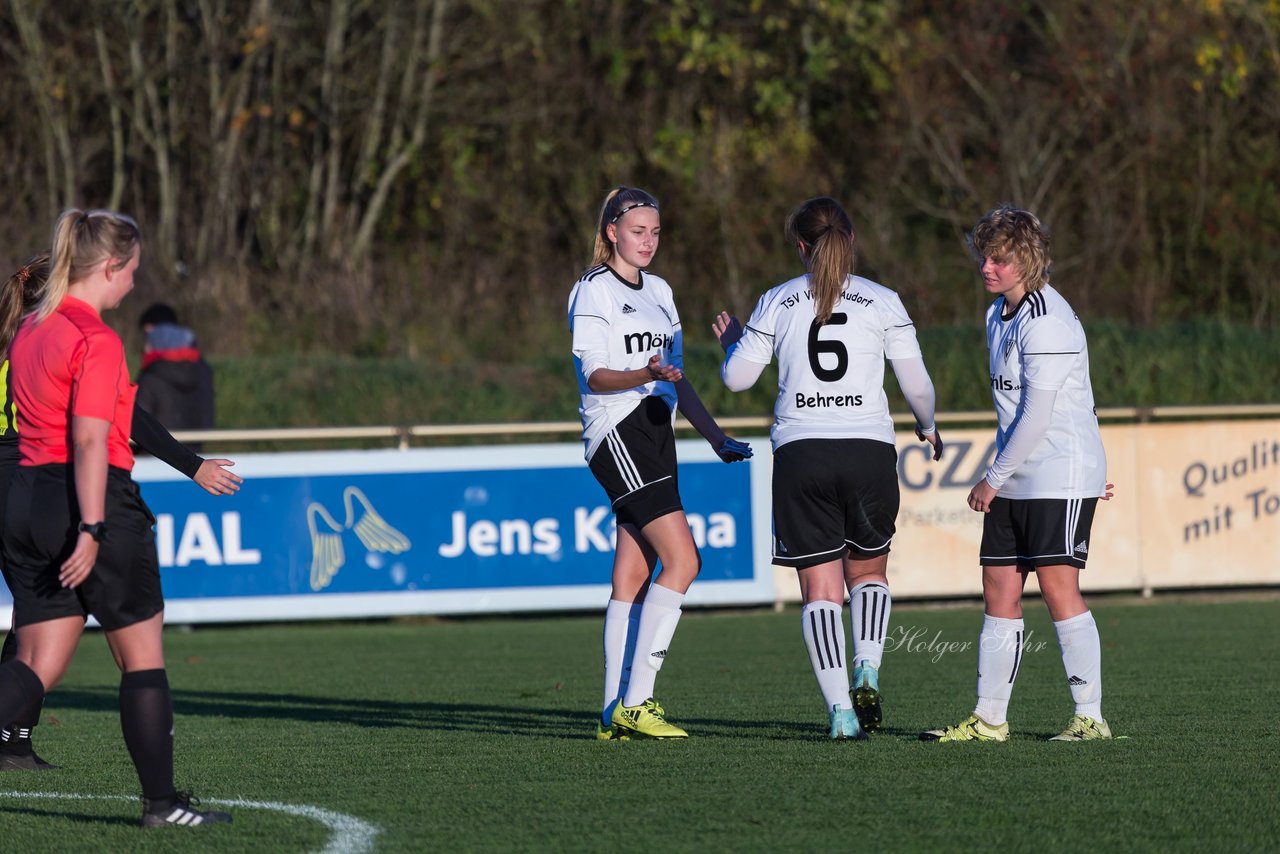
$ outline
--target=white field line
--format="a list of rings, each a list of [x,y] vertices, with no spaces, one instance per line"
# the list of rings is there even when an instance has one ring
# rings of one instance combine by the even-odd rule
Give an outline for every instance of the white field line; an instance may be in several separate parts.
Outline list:
[[[204,799],[205,803],[230,807],[267,810],[310,819],[327,827],[332,832],[327,845],[316,854],[364,854],[373,850],[375,839],[379,832],[377,826],[348,815],[309,805],[299,805],[239,799]],[[9,791],[0,791],[0,798],[17,800],[28,799],[138,801],[136,797],[113,795],[88,795],[72,793],[52,793]]]

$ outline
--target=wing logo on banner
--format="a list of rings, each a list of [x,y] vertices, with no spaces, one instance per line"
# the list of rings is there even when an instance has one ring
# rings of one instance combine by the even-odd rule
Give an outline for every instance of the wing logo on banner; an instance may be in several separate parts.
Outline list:
[[[404,534],[389,524],[375,509],[365,494],[356,486],[348,486],[343,493],[345,520],[341,525],[320,502],[311,502],[306,509],[307,522],[312,544],[312,556],[310,586],[316,592],[327,587],[346,563],[346,552],[343,537],[346,531],[353,531],[363,546],[370,552],[400,554],[410,549],[412,543]],[[360,513],[357,519],[357,504]]]

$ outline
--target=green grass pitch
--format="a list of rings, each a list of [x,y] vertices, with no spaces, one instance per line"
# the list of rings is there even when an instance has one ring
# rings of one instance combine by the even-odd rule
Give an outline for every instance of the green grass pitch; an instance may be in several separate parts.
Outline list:
[[[7,851],[350,851],[375,851],[486,850],[692,851],[696,850],[1079,851],[1264,850],[1278,845],[1280,600],[1267,596],[1141,601],[1100,598],[1093,603],[1104,646],[1104,712],[1119,739],[1108,743],[1049,743],[1072,711],[1052,624],[1040,604],[1026,610],[1030,642],[1010,711],[1012,739],[1006,744],[923,744],[916,732],[963,718],[972,708],[979,606],[895,607],[882,680],[887,727],[866,743],[829,743],[825,717],[801,638],[797,612],[688,613],[657,683],[670,718],[691,732],[688,742],[597,743],[593,737],[601,667],[598,616],[290,625],[167,632],[167,654],[176,707],[178,779],[209,801],[241,800],[232,826],[144,831],[138,828],[137,784],[120,736],[116,708],[117,675],[100,635],[88,634],[66,681],[49,700],[36,740],[45,757],[64,766],[54,773],[0,773],[0,848]]]

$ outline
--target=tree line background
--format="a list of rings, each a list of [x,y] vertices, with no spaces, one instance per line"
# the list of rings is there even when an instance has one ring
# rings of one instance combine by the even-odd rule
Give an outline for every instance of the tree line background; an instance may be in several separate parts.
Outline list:
[[[1276,329],[1280,242],[1280,3],[1270,0],[727,0],[193,0],[7,0],[0,10],[2,177],[8,202],[0,212],[0,259],[10,268],[47,241],[55,214],[68,205],[111,207],[135,214],[146,236],[143,278],[115,324],[135,344],[133,318],[153,298],[174,303],[213,353],[229,358],[305,353],[398,359],[441,366],[480,365],[497,374],[549,353],[567,366],[566,296],[588,256],[603,193],[620,183],[646,187],[663,202],[664,241],[654,268],[672,283],[694,346],[721,306],[747,315],[759,293],[799,269],[781,234],[784,217],[803,198],[830,193],[855,217],[862,273],[899,291],[919,326],[975,326],[986,303],[963,240],[976,217],[1009,200],[1037,211],[1053,231],[1054,279],[1083,318],[1145,329],[1206,318],[1266,335]]]

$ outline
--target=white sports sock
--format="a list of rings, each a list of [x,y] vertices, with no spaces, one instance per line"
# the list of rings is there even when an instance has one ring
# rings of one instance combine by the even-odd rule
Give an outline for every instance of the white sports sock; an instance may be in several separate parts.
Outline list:
[[[624,705],[631,707],[638,706],[652,697],[657,672],[661,669],[681,615],[680,607],[685,595],[653,582],[650,586],[641,609],[629,683],[625,692]]]
[[[985,615],[980,637],[978,657],[977,702],[974,714],[989,724],[996,726],[1006,723],[1007,710],[1013,687],[1021,661],[1025,637],[1023,620],[999,618]]]
[[[825,706],[828,712],[834,707],[851,708],[847,667],[840,605],[826,601],[816,601],[803,606],[801,617],[803,635],[813,670],[824,698]]]
[[[1080,615],[1055,623],[1065,670],[1077,713],[1101,720],[1101,707],[1102,691],[1101,682],[1100,641],[1096,623],[1089,610]]]
[[[864,662],[878,670],[881,665],[891,606],[891,595],[887,586],[879,582],[865,582],[850,589],[850,619],[852,634],[854,666]]]
[[[605,667],[604,672],[604,690],[601,721],[606,726],[610,725],[613,708],[625,692],[629,679],[639,620],[640,604],[611,599],[607,606],[604,625],[603,638]]]

